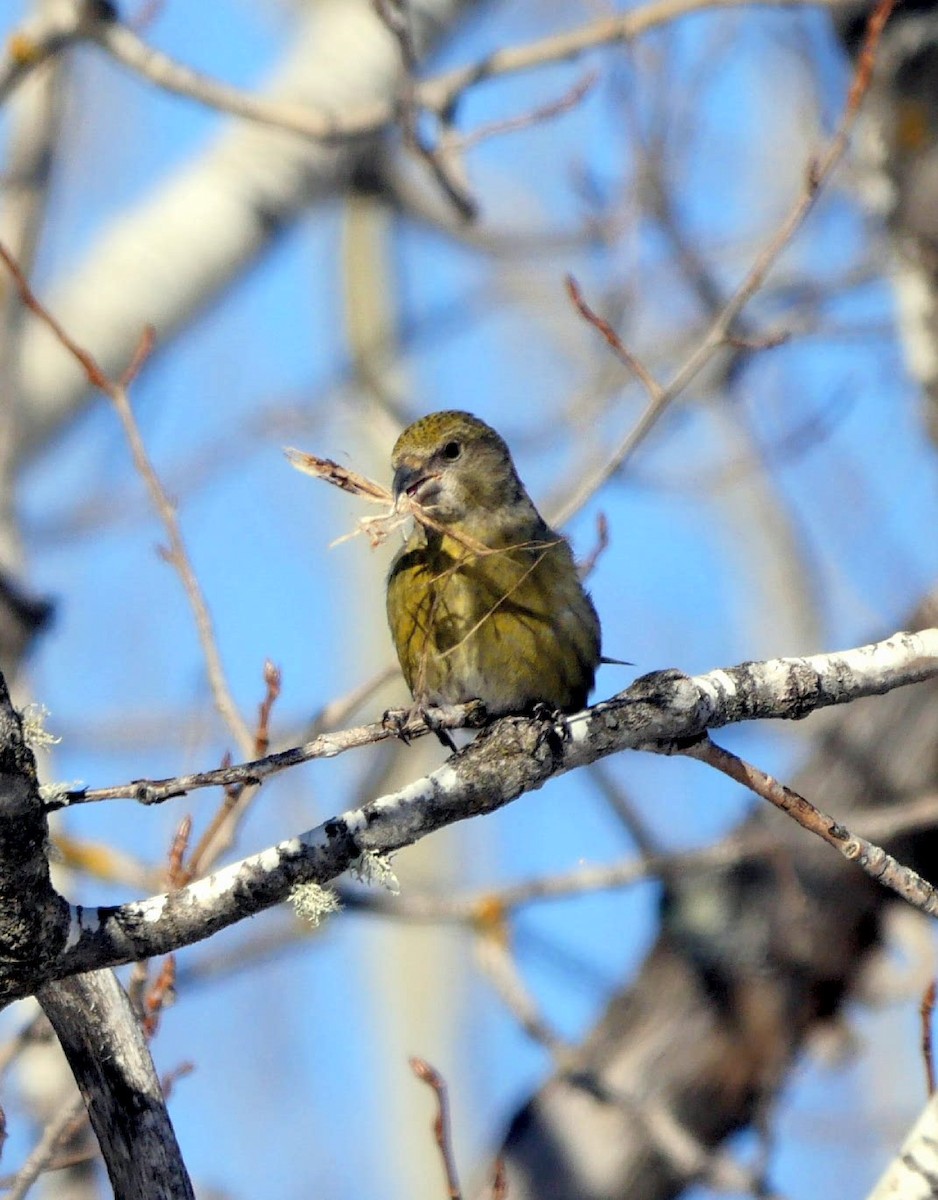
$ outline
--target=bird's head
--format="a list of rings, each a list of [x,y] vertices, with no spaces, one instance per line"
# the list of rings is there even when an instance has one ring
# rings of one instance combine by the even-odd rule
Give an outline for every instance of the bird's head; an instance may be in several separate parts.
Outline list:
[[[493,429],[471,414],[460,411],[441,411],[421,418],[403,431],[393,449],[391,463],[394,471],[393,488],[395,499],[406,493],[441,524],[466,525],[484,524],[494,515],[501,515],[530,502],[518,477],[507,445]]]

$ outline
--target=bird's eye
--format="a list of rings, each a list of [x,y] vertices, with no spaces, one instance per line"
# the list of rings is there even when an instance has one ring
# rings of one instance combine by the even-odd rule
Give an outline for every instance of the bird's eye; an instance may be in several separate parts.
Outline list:
[[[450,441],[444,445],[442,452],[442,456],[445,460],[454,461],[460,457],[462,450],[461,444],[457,441]]]

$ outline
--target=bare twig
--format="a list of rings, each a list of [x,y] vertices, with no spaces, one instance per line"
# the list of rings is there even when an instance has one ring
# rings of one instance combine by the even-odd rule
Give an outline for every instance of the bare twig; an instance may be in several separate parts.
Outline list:
[[[928,1096],[933,1096],[936,1089],[932,1034],[932,1019],[936,1001],[936,983],[933,979],[928,985],[924,993],[920,1006],[920,1011],[923,1061],[924,1061]]]
[[[431,732],[424,718],[413,714],[401,728],[390,722],[377,722],[343,731],[321,734],[306,743],[250,762],[159,780],[139,780],[109,788],[76,790],[50,796],[46,804],[49,811],[82,803],[121,798],[130,798],[145,804],[158,803],[200,788],[220,786],[225,787],[259,783],[285,769],[319,758],[331,758],[351,749],[402,736],[409,740]],[[434,711],[434,727],[450,729],[477,726],[483,715],[478,704],[473,703]]]
[[[584,100],[595,85],[599,77],[598,72],[590,71],[559,97],[520,114],[487,123],[465,133],[447,132],[444,136],[447,142],[454,142],[462,153],[490,138],[519,131],[545,122],[570,111]]]
[[[145,995],[142,1024],[143,1032],[148,1039],[152,1039],[158,1031],[160,1019],[163,1009],[175,1001],[176,964],[175,955],[171,953],[164,958],[157,976]]]
[[[36,1180],[49,1166],[55,1158],[60,1146],[72,1136],[78,1126],[86,1120],[84,1101],[79,1093],[66,1102],[59,1111],[46,1126],[41,1138],[16,1174],[5,1196],[5,1200],[23,1200]]]
[[[256,792],[256,787],[247,788],[241,783],[230,783],[225,785],[222,799],[195,847],[186,866],[186,872],[190,879],[199,878],[212,859],[216,858],[222,847],[232,842],[241,800],[249,792],[252,797]],[[231,770],[230,755],[226,755],[221,770]]]
[[[474,944],[476,962],[502,1002],[527,1035],[535,1042],[545,1048],[560,1064],[571,1047],[551,1026],[523,979],[511,951],[507,923],[503,922],[504,927],[501,931],[483,927]]]
[[[226,786],[222,801],[194,849],[185,868],[186,881],[198,877],[235,843],[237,833],[257,794],[257,787],[240,784]],[[273,707],[279,697],[282,683],[280,670],[267,659],[264,667],[265,697],[259,706],[257,724],[254,734],[254,754],[258,759],[267,754],[270,742],[269,723]],[[222,768],[230,768],[232,758],[226,754]]]
[[[447,1090],[444,1079],[429,1063],[418,1057],[411,1057],[408,1062],[415,1075],[434,1090],[437,1101],[437,1113],[433,1126],[434,1137],[440,1151],[450,1200],[461,1200],[461,1193],[452,1145]]]
[[[171,888],[182,886],[190,880],[184,864],[185,856],[191,834],[193,822],[191,816],[185,816],[176,830],[170,849],[166,872],[166,884]]]
[[[116,382],[107,377],[91,354],[75,342],[35,295],[12,254],[0,243],[0,256],[14,280],[24,305],[44,323],[63,347],[80,364],[89,382],[112,401],[124,429],[136,470],[146,485],[152,505],[163,525],[169,540],[169,547],[163,555],[178,573],[192,610],[213,697],[217,708],[244,753],[250,753],[253,738],[233,699],[221,659],[210,611],[187,551],[174,505],[166,493],[147,453],[129,399],[126,383],[136,376],[153,347],[154,333],[152,329],[144,330],[133,358],[121,380]]]
[[[393,123],[397,115],[395,103],[379,100],[339,114],[245,92],[198,72],[147,45],[127,24],[95,14],[93,5],[83,5],[87,10],[82,23],[73,16],[57,25],[24,25],[8,40],[5,57],[0,60],[0,103],[37,64],[80,38],[90,39],[118,62],[160,88],[224,112],[321,141],[337,141],[353,137],[372,136]],[[631,42],[640,36],[693,13],[749,7],[762,8],[839,7],[839,0],[658,0],[628,12],[609,16],[524,44],[498,50],[481,60],[416,83],[414,100],[422,109],[440,114],[451,111],[468,90],[488,80],[578,58],[598,48]]]
[[[152,1039],[158,1031],[160,1016],[163,1008],[175,999],[176,968],[174,955],[168,954],[164,960],[156,979],[149,985],[149,960],[144,959],[134,964],[127,990],[133,1010],[147,1039]],[[186,885],[192,878],[185,865],[185,855],[192,829],[192,817],[186,816],[179,824],[171,843],[164,875],[168,889],[173,890]]]
[[[280,695],[282,684],[282,675],[280,669],[268,659],[264,666],[264,678],[266,689],[265,696],[259,707],[257,727],[256,726],[254,752],[256,757],[262,757],[268,752],[270,744],[270,736],[269,725],[273,707]]]
[[[445,136],[452,119],[452,106],[436,114],[445,134],[434,144],[421,128],[421,107],[418,100],[416,73],[419,61],[414,43],[408,0],[373,0],[374,10],[398,44],[404,73],[399,98],[400,124],[405,144],[425,163],[462,220],[470,221],[477,215],[478,206],[469,188],[467,172],[461,157],[458,139]]]
[[[757,767],[748,763],[705,737],[689,745],[678,748],[678,752],[708,764],[742,784],[786,813],[804,828],[815,834],[849,860],[856,863],[870,876],[894,891],[909,903],[930,915],[938,915],[938,890],[910,868],[902,864],[880,847],[849,830],[802,796]]]
[[[625,346],[611,325],[591,308],[583,297],[579,284],[572,275],[566,275],[565,286],[570,300],[586,321],[599,331],[615,355],[623,364],[643,385],[653,405],[658,405],[667,400],[664,390],[644,364]]]
[[[98,1157],[99,1151],[96,1144],[90,1144],[84,1148],[56,1153],[43,1167],[41,1172],[46,1173],[57,1171],[91,1162]],[[0,1190],[5,1196],[16,1178],[15,1174],[0,1176]]]
[[[596,543],[586,558],[577,564],[577,570],[581,579],[585,579],[591,574],[599,560],[608,548],[610,542],[608,520],[604,512],[599,511],[596,516]]]
[[[169,1099],[174,1089],[177,1082],[191,1074],[195,1069],[194,1063],[187,1061],[183,1061],[162,1076],[160,1082],[164,1098]]]
[[[581,480],[570,497],[552,517],[555,523],[561,525],[570,519],[608,479],[618,471],[648,434],[674,399],[679,396],[721,347],[731,338],[734,324],[746,305],[763,285],[770,271],[811,212],[822,189],[843,157],[862,102],[870,83],[876,53],[884,26],[898,0],[879,0],[869,19],[866,35],[839,123],[825,150],[807,164],[803,189],[786,217],[755,260],[742,282],[715,318],[698,344],[668,383],[662,386],[622,344],[614,330],[587,306],[575,282],[568,278],[567,289],[572,301],[587,321],[599,330],[616,355],[641,381],[649,397],[649,402],[636,424],[607,458]]]
[[[507,1171],[505,1160],[503,1155],[499,1155],[495,1162],[494,1169],[492,1187],[492,1200],[508,1200],[509,1193],[508,1188]]]

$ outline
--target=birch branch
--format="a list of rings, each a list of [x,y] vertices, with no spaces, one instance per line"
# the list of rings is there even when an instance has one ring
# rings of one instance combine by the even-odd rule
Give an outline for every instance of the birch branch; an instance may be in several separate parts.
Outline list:
[[[691,678],[673,669],[644,676],[619,695],[557,722],[515,717],[499,720],[432,774],[175,891],[128,904],[104,908],[72,908],[66,946],[54,970],[64,975],[162,954],[200,939],[288,898],[297,884],[327,884],[366,856],[387,855],[450,823],[496,810],[525,793],[542,787],[550,778],[626,748],[681,752],[709,729],[750,719],[801,719],[817,709],[892,690],[938,675],[938,628],[898,634],[882,642],[832,654],[749,663]],[[928,911],[938,911],[933,894],[923,900],[923,882],[916,875],[904,897]],[[836,825],[835,835],[850,839],[849,830]]]

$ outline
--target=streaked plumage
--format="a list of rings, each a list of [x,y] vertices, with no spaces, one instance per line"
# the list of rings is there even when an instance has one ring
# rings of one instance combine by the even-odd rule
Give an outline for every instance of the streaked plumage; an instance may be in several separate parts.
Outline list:
[[[600,658],[600,626],[594,607],[580,582],[568,542],[544,523],[518,478],[506,443],[490,427],[467,412],[448,411],[431,414],[408,427],[397,441],[392,456],[395,496],[405,492],[422,506],[438,529],[418,522],[392,564],[388,578],[387,605],[389,624],[405,678],[417,702],[433,705],[480,699],[492,715],[529,710],[538,702],[568,713],[585,705]]]

